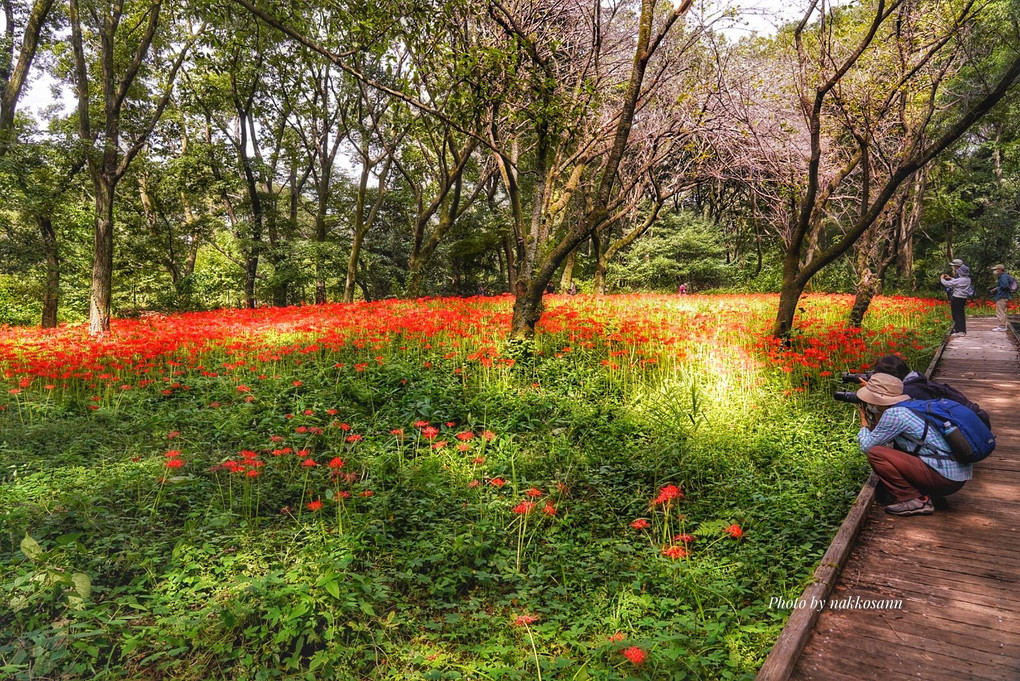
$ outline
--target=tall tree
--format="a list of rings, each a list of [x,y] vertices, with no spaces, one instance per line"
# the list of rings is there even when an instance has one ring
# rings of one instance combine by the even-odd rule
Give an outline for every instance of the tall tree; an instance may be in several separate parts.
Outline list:
[[[86,153],[87,167],[92,181],[95,205],[94,245],[89,318],[90,334],[108,333],[110,326],[114,247],[114,201],[116,188],[169,103],[175,78],[199,30],[167,41],[166,49],[152,50],[160,23],[162,0],[149,0],[127,3],[119,0],[70,0],[69,11],[73,60],[73,79],[77,96],[78,133]],[[141,84],[160,89],[154,102],[135,90]]]
[[[17,106],[39,46],[54,0],[36,0],[26,8],[12,0],[4,0],[2,4],[4,25],[3,41],[0,45],[0,158],[6,154],[11,144]],[[19,32],[19,24],[22,19],[24,23]]]

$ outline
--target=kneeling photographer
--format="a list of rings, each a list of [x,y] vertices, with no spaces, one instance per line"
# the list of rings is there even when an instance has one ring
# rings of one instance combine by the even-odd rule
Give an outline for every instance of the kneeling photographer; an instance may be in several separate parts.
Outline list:
[[[975,413],[987,427],[991,428],[990,415],[976,403],[972,402],[961,392],[948,384],[928,379],[924,374],[911,370],[904,360],[896,355],[886,355],[875,361],[872,372],[861,374],[844,373],[841,378],[844,382],[859,385],[865,385],[867,380],[874,374],[881,373],[893,375],[903,381],[903,393],[914,400],[931,400],[943,398],[951,400],[967,407]]]
[[[924,419],[907,408],[895,406],[911,399],[903,391],[903,381],[889,374],[875,372],[855,394],[841,394],[840,400],[857,402],[862,426],[857,436],[858,442],[885,491],[894,502],[885,507],[886,512],[897,516],[928,515],[935,512],[931,497],[944,497],[956,492],[972,477],[973,465],[960,463],[952,454],[949,446],[937,428],[926,428]]]

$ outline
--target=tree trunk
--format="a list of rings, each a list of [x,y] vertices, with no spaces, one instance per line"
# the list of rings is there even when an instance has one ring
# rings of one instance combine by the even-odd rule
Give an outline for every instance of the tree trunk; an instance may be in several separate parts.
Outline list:
[[[607,262],[604,256],[603,243],[601,237],[596,231],[592,235],[591,239],[596,265],[593,284],[593,292],[597,295],[606,295],[606,283],[605,279]]]
[[[247,308],[252,309],[257,308],[256,290],[256,286],[259,256],[257,250],[253,249],[249,249],[245,257],[244,268],[245,277],[244,286],[245,303]]]
[[[112,282],[114,242],[113,238],[114,222],[114,197],[115,183],[104,177],[99,177],[94,183],[96,195],[95,203],[96,211],[94,226],[94,253],[90,300],[89,331],[92,336],[109,332],[112,302]]]
[[[855,300],[848,319],[850,326],[855,327],[860,327],[867,311],[873,298],[877,293],[881,285],[881,278],[874,273],[870,267],[865,267],[861,274],[861,278],[857,286]]]
[[[353,236],[352,244],[352,248],[348,264],[343,302],[348,303],[353,303],[355,287],[357,284],[357,270],[360,253],[364,235],[359,229],[356,229]]]
[[[59,297],[60,265],[56,236],[50,215],[38,215],[37,220],[42,240],[46,263],[46,279],[43,298],[43,304],[41,324],[42,328],[55,328],[57,324]]]
[[[532,286],[528,288],[524,286],[523,282],[518,282],[513,310],[510,335],[511,339],[523,340],[533,338],[535,325],[540,318],[544,310],[543,299],[544,286]]]
[[[506,279],[507,291],[513,291],[516,278],[515,255],[515,243],[512,235],[508,234],[503,241],[503,245],[506,262]]]
[[[315,234],[314,238],[315,256],[315,303],[321,305],[327,303],[326,280],[325,246],[326,238],[326,223],[328,192],[319,187],[318,203],[315,218]]]
[[[772,332],[773,336],[777,338],[787,338],[792,328],[799,301],[804,289],[804,285],[797,276],[799,268],[798,257],[796,252],[792,250],[787,252],[784,258],[784,268],[778,309]]]
[[[280,239],[279,226],[278,201],[270,190],[267,194],[271,199],[267,216],[267,226],[270,245],[268,255],[273,268],[273,274],[271,288],[271,294],[273,306],[282,308],[288,304],[288,275],[285,269],[285,259],[282,252],[283,246]]]
[[[573,272],[575,261],[576,250],[568,254],[565,264],[560,283],[560,288],[561,292],[567,292],[570,288],[573,281]]]

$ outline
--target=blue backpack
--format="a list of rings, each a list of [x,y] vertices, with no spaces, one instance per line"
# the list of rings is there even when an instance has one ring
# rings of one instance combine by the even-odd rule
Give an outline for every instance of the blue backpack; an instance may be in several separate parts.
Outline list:
[[[986,458],[995,449],[995,436],[974,411],[963,404],[947,399],[935,400],[911,400],[899,403],[894,406],[906,407],[925,420],[925,429],[922,442],[927,436],[929,426],[937,427],[950,447],[952,456],[959,462],[965,464],[973,464]]]

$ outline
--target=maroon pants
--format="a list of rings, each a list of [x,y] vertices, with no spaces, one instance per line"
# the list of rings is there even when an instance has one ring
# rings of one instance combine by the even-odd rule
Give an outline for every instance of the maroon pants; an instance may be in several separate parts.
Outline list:
[[[869,463],[895,501],[900,502],[925,496],[943,497],[958,491],[964,483],[949,480],[923,462],[919,457],[886,446],[873,446],[866,454]]]

